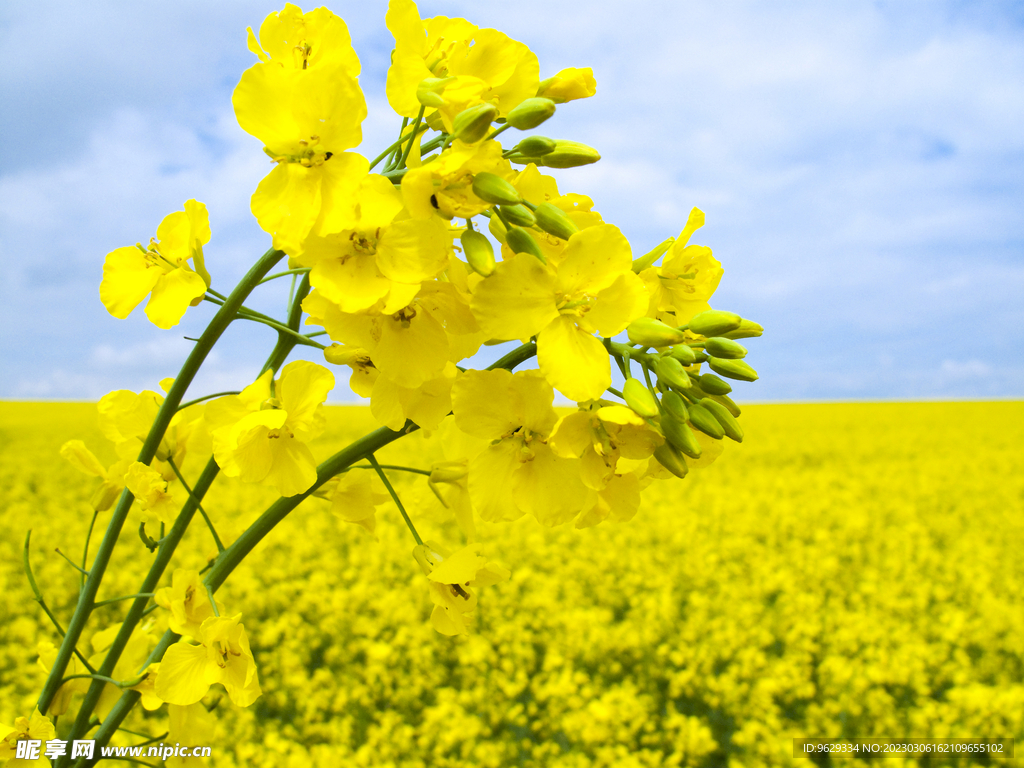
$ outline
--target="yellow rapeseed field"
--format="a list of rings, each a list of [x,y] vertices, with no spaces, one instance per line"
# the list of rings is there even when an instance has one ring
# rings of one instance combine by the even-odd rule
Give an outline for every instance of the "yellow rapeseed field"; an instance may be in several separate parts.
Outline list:
[[[741,766],[809,764],[791,757],[791,737],[1024,737],[1024,403],[891,404],[749,406],[743,410],[747,441],[687,480],[653,485],[635,521],[583,530],[541,528],[531,518],[481,531],[487,554],[512,570],[512,580],[482,591],[473,634],[464,638],[439,636],[427,623],[431,605],[407,529],[389,503],[378,510],[377,537],[338,520],[318,498],[305,502],[256,550],[217,595],[231,613],[243,612],[264,694],[245,711],[219,700],[211,766],[559,766]],[[32,566],[54,614],[66,622],[74,606],[80,576],[54,549],[80,562],[94,483],[57,456],[62,442],[79,437],[107,463],[115,456],[99,433],[92,404],[0,404],[0,723],[30,712],[44,677],[35,649],[39,640],[60,641],[33,599],[20,564],[25,531],[32,528]],[[226,539],[238,534],[272,500],[266,491],[220,478],[204,504]],[[130,517],[99,598],[133,593],[150,561]],[[392,474],[425,538],[461,543],[420,478]],[[312,446],[320,460],[375,426],[364,408],[330,408],[328,432]],[[415,434],[380,452],[381,461],[425,467],[440,458],[428,436]],[[202,568],[215,545],[199,521],[180,548],[175,567]],[[155,737],[166,731],[166,715],[139,711],[125,725]],[[125,602],[98,609],[83,638],[120,621]],[[183,472],[193,480],[206,457],[191,457]],[[161,633],[167,624],[162,608],[151,615]],[[216,703],[224,691],[216,687],[204,702]]]

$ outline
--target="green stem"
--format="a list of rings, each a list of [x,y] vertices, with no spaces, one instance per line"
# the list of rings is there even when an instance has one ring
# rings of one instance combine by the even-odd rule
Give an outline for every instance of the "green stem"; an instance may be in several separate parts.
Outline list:
[[[620,391],[611,387],[607,387],[606,391],[624,400],[624,394]]]
[[[512,127],[510,124],[506,123],[493,131],[485,137],[484,141],[488,141],[493,139],[505,131]]]
[[[88,576],[88,571],[81,567],[73,561],[58,548],[55,548],[55,552],[63,558],[75,569],[79,571],[84,576]]]
[[[414,468],[398,465],[377,465],[382,469],[390,469],[423,475],[427,476],[431,475],[431,471]],[[353,469],[359,469],[376,470],[377,466],[372,465],[354,465],[350,467],[346,471]]]
[[[410,530],[414,539],[418,545],[422,545],[423,542],[396,492],[372,452],[367,458],[375,470],[385,486],[399,510],[407,526]]]
[[[25,572],[36,601],[51,621],[58,633],[65,639],[67,634],[53,613],[49,609],[35,580],[31,569],[29,557],[31,530],[30,528],[27,533],[23,551],[23,564]],[[86,668],[95,673],[95,670],[80,652],[75,648],[74,653]]]
[[[323,350],[326,346],[318,343],[307,337],[276,321],[267,319],[263,317],[249,314],[245,312],[239,311],[238,318],[257,322],[269,326],[282,333],[294,336],[298,340],[297,343],[307,346],[311,346]]]
[[[154,457],[166,430],[192,380],[216,342],[234,319],[245,298],[276,263],[286,255],[280,251],[271,248],[255,264],[216,313],[193,348],[175,379],[160,408],[137,458],[143,465],[149,465]],[[89,617],[101,582],[113,551],[134,500],[133,494],[125,488],[115,508],[92,565],[53,667],[44,685],[37,703],[40,713],[46,713],[58,690],[73,650],[77,645]],[[99,687],[94,685],[89,691],[97,690],[90,706],[86,707],[84,701],[80,711],[90,714],[99,696]]]
[[[262,284],[280,277],[291,275],[295,275],[304,274],[310,271],[310,268],[297,268],[287,270],[270,275],[262,279],[259,284]]]
[[[218,549],[218,553],[224,551],[224,547],[216,531],[211,519],[203,508],[199,500],[194,495],[193,491],[184,478],[172,458],[168,456],[167,463],[169,464],[182,485],[186,490],[190,498],[194,500],[197,507],[201,515],[205,521],[210,531]]]
[[[240,394],[240,391],[225,391],[207,395],[191,400],[179,405],[178,410],[183,410],[186,408],[204,401],[219,397]]]
[[[125,600],[143,597],[149,598],[154,596],[154,593],[138,593],[136,594],[123,596],[100,601],[94,603],[94,607],[99,607],[119,602]]]
[[[97,680],[114,685],[118,687],[122,687],[122,682],[102,675],[94,674],[78,674],[74,675],[71,675],[64,677],[62,682],[65,682],[69,680],[85,678]]]
[[[425,106],[421,106],[410,135],[409,141],[405,148],[398,164],[396,168],[402,168],[406,167],[407,161],[416,137],[420,130],[420,126],[425,110]]]
[[[402,124],[400,128],[399,137],[390,147],[370,164],[370,169],[376,166],[384,157],[393,153],[397,155],[403,139],[405,129],[408,125],[409,117],[403,117]],[[386,171],[392,168],[397,157],[388,157],[384,170]]]
[[[88,529],[83,549],[82,566],[80,570],[82,571],[81,584],[84,586],[85,577],[86,573],[85,568],[87,561],[89,544],[96,520],[98,516],[98,511],[95,511]]]

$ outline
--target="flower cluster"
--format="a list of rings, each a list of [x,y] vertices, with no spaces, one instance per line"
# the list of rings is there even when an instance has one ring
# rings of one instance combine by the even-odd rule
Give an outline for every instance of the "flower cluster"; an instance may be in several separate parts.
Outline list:
[[[257,60],[242,76],[231,98],[240,127],[260,141],[273,167],[251,196],[251,211],[273,245],[228,296],[213,289],[203,250],[212,238],[206,208],[193,199],[163,220],[149,246],[122,247],[107,255],[99,294],[110,314],[123,319],[148,295],[147,316],[159,328],[171,328],[204,300],[219,307],[176,378],[162,382],[165,393],[117,391],[100,400],[100,425],[121,458],[105,467],[80,440],[67,443],[61,452],[79,469],[102,480],[92,499],[96,513],[112,509],[100,566],[84,573],[82,598],[61,647],[47,652],[49,676],[40,711],[56,711],[76,690],[85,696],[73,733],[113,702],[100,701],[100,684],[140,690],[144,706],[196,707],[217,682],[237,706],[249,706],[262,692],[241,615],[223,615],[212,594],[265,535],[310,494],[330,500],[332,513],[375,534],[377,505],[391,499],[410,530],[433,608],[429,622],[442,635],[466,634],[476,621],[479,588],[510,579],[510,571],[484,555],[476,524],[512,521],[528,514],[545,526],[633,520],[640,509],[642,492],[655,481],[681,478],[719,456],[723,438],[744,439],[728,380],[756,380],[739,339],[760,336],[761,326],[708,304],[724,272],[709,248],[689,242],[705,218],[695,207],[680,234],[637,258],[626,236],[580,193],[563,191],[547,169],[569,169],[599,161],[599,152],[579,142],[532,133],[568,103],[597,93],[592,70],[571,67],[541,80],[541,64],[525,44],[462,19],[423,19],[412,0],[391,0],[385,20],[396,42],[386,82],[387,101],[402,120],[398,138],[372,161],[358,152],[368,107],[359,83],[360,63],[344,21],[324,7],[305,13],[293,4],[269,15],[248,43]],[[141,512],[140,539],[158,556],[124,624],[106,641],[99,671],[64,683],[114,542],[135,502]],[[182,400],[200,366],[231,321],[257,322],[276,331],[277,343],[257,377],[241,390]],[[379,428],[318,465],[309,444],[324,432],[323,405],[336,380],[328,366],[347,366],[351,390],[367,399]],[[272,489],[282,497],[226,548],[202,499],[217,475]],[[461,547],[423,541],[385,470],[420,474],[465,536]],[[178,568],[169,587],[152,592],[197,511],[217,546],[205,576]],[[379,464],[374,451],[417,428],[438,433],[445,457],[425,468]],[[293,279],[284,319],[272,317],[242,303],[259,285],[286,275]],[[149,598],[170,611],[165,639],[127,651]],[[518,343],[486,369],[472,367],[481,348]],[[186,454],[209,457],[203,473],[190,485],[181,472]],[[322,350],[324,364],[285,360],[297,344]],[[562,415],[554,409],[555,392],[577,407]],[[174,722],[203,721],[174,709]],[[513,372],[535,356],[538,368]],[[286,256],[287,270],[268,274]]]

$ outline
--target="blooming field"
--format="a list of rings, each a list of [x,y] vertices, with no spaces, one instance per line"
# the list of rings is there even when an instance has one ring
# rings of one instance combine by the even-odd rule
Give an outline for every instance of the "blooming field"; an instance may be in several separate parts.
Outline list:
[[[391,503],[380,505],[375,539],[363,529],[335,518],[324,500],[308,499],[248,558],[217,595],[234,612],[243,611],[264,694],[248,709],[235,709],[218,686],[204,699],[218,719],[210,764],[220,766],[617,766],[789,764],[792,736],[1024,737],[1024,452],[1024,403],[749,406],[743,412],[747,440],[683,482],[653,484],[635,520],[583,530],[542,528],[531,518],[485,528],[482,541],[501,544],[491,555],[513,571],[511,581],[483,590],[471,636],[451,638],[436,633],[427,621],[432,605],[406,529]],[[25,531],[32,527],[32,566],[54,615],[65,622],[74,606],[80,576],[54,549],[80,562],[95,483],[58,457],[67,439],[82,438],[107,464],[115,458],[95,427],[95,408],[84,404],[0,404],[0,595],[0,723],[30,710],[46,674],[37,664],[37,642],[59,640],[33,599],[20,564]],[[269,491],[221,477],[203,503],[224,539],[238,533],[274,498]],[[419,477],[391,474],[425,537],[460,544],[460,535]],[[133,533],[118,543],[117,562],[133,565],[106,573],[99,599],[133,593],[152,556]],[[375,426],[364,408],[330,408],[328,432],[311,446],[321,459]],[[432,441],[418,432],[378,453],[382,462],[425,467],[441,458]],[[217,549],[204,526],[192,526],[173,566],[200,569]],[[166,732],[165,716],[136,710],[126,727],[156,736]],[[83,638],[119,622],[126,602],[97,609]],[[191,481],[201,467],[193,457],[182,470]],[[150,614],[162,633],[166,610]],[[120,733],[121,744],[143,739]],[[139,526],[130,516],[125,534]]]

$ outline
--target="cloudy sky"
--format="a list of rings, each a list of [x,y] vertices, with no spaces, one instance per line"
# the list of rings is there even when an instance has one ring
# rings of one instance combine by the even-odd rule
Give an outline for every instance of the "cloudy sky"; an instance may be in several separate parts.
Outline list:
[[[708,224],[693,240],[712,247],[727,271],[713,303],[760,321],[767,333],[748,345],[762,379],[739,392],[744,401],[1023,397],[1024,381],[1024,7],[1018,2],[716,1],[683,2],[523,0],[516,2],[420,2],[421,15],[463,16],[527,43],[540,57],[542,78],[570,65],[594,67],[598,96],[561,107],[542,133],[597,146],[604,158],[595,166],[559,172],[560,188],[592,195],[606,220],[621,226],[638,254],[681,229],[691,206],[705,210]],[[281,6],[267,1],[7,3],[0,7],[0,347],[0,399],[87,399],[117,388],[153,388],[161,377],[174,374],[214,307],[194,308],[178,328],[160,332],[138,311],[122,322],[107,315],[96,293],[106,252],[149,239],[162,217],[193,197],[208,204],[214,236],[205,252],[215,287],[226,292],[270,242],[248,212],[249,195],[270,167],[259,142],[238,129],[231,109],[230,92],[253,58],[245,46],[245,28]],[[370,107],[362,151],[371,157],[391,140],[399,125],[382,96],[392,40],[383,23],[385,2],[348,2],[331,7],[348,22],[363,68],[361,83]],[[255,375],[274,337],[268,329],[236,323],[195,386],[195,393],[242,387]],[[288,286],[278,280],[251,303],[279,313]]]

